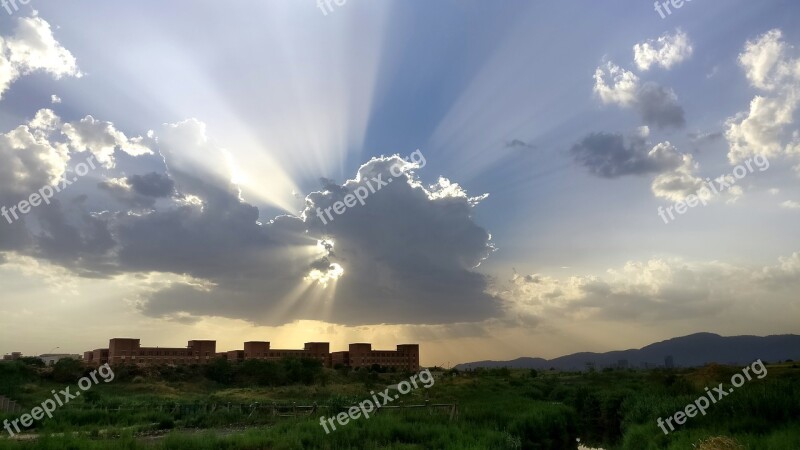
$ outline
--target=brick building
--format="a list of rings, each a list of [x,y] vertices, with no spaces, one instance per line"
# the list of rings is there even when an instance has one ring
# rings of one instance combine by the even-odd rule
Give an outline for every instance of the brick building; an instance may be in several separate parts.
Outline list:
[[[19,359],[23,356],[21,352],[14,352],[10,354],[3,355],[2,360],[5,361],[14,361]]]
[[[83,361],[87,364],[99,366],[105,364],[109,362],[109,349],[97,349],[93,350],[84,352]]]
[[[270,342],[262,341],[252,341],[244,343],[244,359],[253,359],[270,360],[275,361],[287,357],[319,359],[325,367],[330,365],[330,344],[326,342],[313,342],[305,343],[303,349],[270,349]]]
[[[84,353],[84,361],[94,365],[101,365],[107,363],[114,365],[126,363],[146,365],[167,364],[206,364],[217,357],[216,348],[216,341],[210,340],[195,340],[189,341],[187,347],[141,347],[140,339],[126,338],[114,338],[109,341],[109,349],[99,349]]]
[[[355,368],[364,367],[370,367],[376,364],[383,367],[390,367],[402,370],[413,371],[419,370],[419,344],[409,344],[397,345],[397,350],[373,350],[371,344],[367,343],[356,343],[349,345],[349,351],[335,352],[331,354],[331,360],[330,367],[335,367],[339,365]]]
[[[98,349],[84,353],[84,362],[91,365],[101,365],[107,363],[114,365],[123,364],[154,365],[206,364],[217,358],[224,358],[231,362],[240,362],[253,359],[258,360],[277,361],[287,357],[318,359],[325,367],[347,366],[355,368],[377,365],[415,372],[419,369],[419,344],[398,345],[396,350],[373,350],[370,343],[349,344],[349,351],[330,352],[330,344],[326,342],[306,342],[303,349],[272,349],[269,341],[250,341],[244,343],[244,349],[221,352],[216,352],[216,340],[189,340],[187,347],[175,348],[153,347],[140,347],[140,339],[126,338],[112,338],[107,349]]]

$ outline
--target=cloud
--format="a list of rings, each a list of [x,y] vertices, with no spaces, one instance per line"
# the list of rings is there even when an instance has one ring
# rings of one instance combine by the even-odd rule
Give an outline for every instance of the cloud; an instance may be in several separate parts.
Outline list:
[[[506,148],[511,148],[523,150],[535,150],[538,148],[536,145],[523,141],[519,139],[515,139],[506,143]]]
[[[709,143],[714,142],[724,137],[724,133],[720,131],[714,132],[692,132],[687,134],[692,143],[696,145],[700,145]]]
[[[51,95],[51,103],[54,104],[59,104],[63,101],[62,100],[59,96],[55,95]]]
[[[137,194],[144,196],[156,198],[167,197],[172,194],[174,187],[174,182],[165,175],[153,172],[143,175],[133,175],[127,178],[128,183]]]
[[[55,39],[51,29],[49,23],[39,17],[17,18],[13,34],[5,36],[0,36],[0,98],[15,80],[22,76],[35,72],[45,72],[58,79],[64,76],[71,76],[78,77],[82,76],[74,56]]]
[[[684,110],[680,105],[674,91],[652,82],[647,82],[637,91],[637,98],[636,107],[644,123],[659,128],[666,128],[670,127],[679,128],[685,126]]]
[[[785,257],[780,257],[777,265],[763,267],[759,273],[755,276],[755,283],[768,289],[774,293],[785,292],[796,296],[797,289],[800,288],[800,252],[795,252],[791,256]]]
[[[634,108],[639,114],[642,121],[647,125],[662,128],[673,127],[677,128],[685,125],[684,110],[679,104],[676,94],[670,89],[653,82],[640,83],[639,78],[630,71],[625,70],[611,62],[607,62],[605,65],[597,68],[594,75],[595,81],[594,91],[598,96],[602,103]]]
[[[32,120],[4,134],[0,134],[0,198],[6,205],[15,204],[43,186],[55,184],[66,171],[70,153],[66,145],[49,139],[59,126],[59,120],[51,110],[44,109],[39,111]]]
[[[109,265],[103,261],[102,255],[111,249],[113,242],[103,214],[93,214],[86,210],[86,195],[79,195],[71,188],[50,199],[50,204],[41,204],[12,224],[0,223],[0,250],[17,252],[21,255],[35,257],[68,267],[76,273],[89,276],[108,269]],[[68,144],[60,140],[63,136],[58,132],[62,122],[50,109],[39,110],[32,120],[0,136],[0,159],[3,163],[0,167],[0,206],[12,207],[46,186],[61,185],[59,181],[70,169],[73,154]]]
[[[178,276],[147,289],[133,303],[145,315],[184,322],[204,317],[230,317],[272,326],[308,319],[348,325],[377,324],[441,324],[476,322],[505,317],[499,300],[487,293],[488,278],[474,269],[494,251],[489,232],[473,222],[473,211],[486,196],[470,196],[459,184],[442,177],[428,187],[416,175],[419,165],[402,161],[398,156],[374,158],[362,165],[353,178],[340,184],[327,180],[322,190],[307,195],[305,210],[298,216],[286,215],[263,219],[259,209],[243,200],[226,163],[225,151],[211,143],[203,123],[194,119],[161,127],[143,139],[129,139],[111,123],[89,117],[64,125],[52,111],[43,110],[27,124],[0,137],[0,151],[6,151],[6,160],[19,162],[1,167],[0,193],[17,199],[64,173],[69,159],[86,151],[102,156],[106,164],[96,172],[102,180],[59,194],[50,205],[42,205],[12,228],[0,224],[0,248],[61,266],[80,276],[112,278],[125,275],[172,274]],[[390,167],[399,165],[403,173],[364,201],[326,224],[317,218],[317,208],[327,208],[373,178],[391,179]],[[150,151],[162,155],[164,166],[152,172],[129,174],[116,164],[143,157]],[[113,153],[127,149],[130,158],[116,160]],[[23,186],[15,180],[34,180]]]
[[[645,42],[635,44],[633,48],[634,52],[634,60],[639,70],[646,71],[654,65],[660,66],[665,69],[669,69],[673,66],[689,58],[693,52],[693,48],[687,34],[679,29],[673,34],[666,33],[656,40],[650,39]]]
[[[705,184],[702,178],[695,175],[699,167],[690,154],[683,154],[681,164],[672,170],[659,174],[653,181],[651,187],[652,191],[656,197],[663,198],[675,202],[684,200],[688,195],[695,194],[702,190]],[[702,198],[706,198],[711,194],[707,194]]]
[[[610,61],[604,65],[597,68],[594,75],[595,83],[594,90],[604,104],[616,104],[622,106],[629,106],[637,103],[637,93],[639,89],[639,79],[633,72],[625,70]]]
[[[169,197],[173,193],[174,187],[174,181],[166,175],[153,172],[145,175],[135,175],[124,178],[112,178],[99,183],[98,186],[101,190],[105,190],[115,199],[134,208],[149,208],[155,205],[156,199]]]
[[[764,95],[756,95],[750,103],[749,111],[739,113],[726,121],[725,135],[730,147],[728,157],[731,164],[736,164],[751,156],[760,155],[767,157],[786,156],[796,156],[800,154],[800,134],[797,130],[797,110],[800,105],[800,59],[791,57],[789,53],[792,48],[783,41],[781,30],[774,29],[745,44],[743,52],[739,56],[739,62],[752,86],[762,91]]]
[[[534,150],[538,147],[536,145],[517,139],[513,139],[513,140],[507,143],[506,144],[506,148],[529,149]]]
[[[783,202],[779,205],[783,208],[788,209],[800,209],[800,202],[789,200]]]
[[[777,305],[783,302],[793,303],[793,289],[800,285],[800,252],[780,259],[777,265],[760,267],[739,266],[717,262],[695,262],[678,259],[655,258],[645,261],[630,261],[620,268],[610,269],[602,276],[577,276],[559,278],[542,275],[515,275],[499,294],[512,309],[537,316],[544,320],[559,317],[623,321],[628,320],[641,320],[652,322],[667,320],[679,321],[699,317],[711,317],[723,314],[728,310],[740,307],[750,308],[753,298],[761,299],[761,308],[768,303]]]
[[[782,40],[782,32],[778,29],[773,29],[763,34],[753,41],[747,41],[744,47],[744,51],[740,54],[738,59],[745,72],[748,79],[754,87],[768,91],[776,90],[782,87],[787,81],[791,81],[798,76],[798,61],[790,58],[788,54],[791,47]]]
[[[79,121],[63,124],[62,131],[68,138],[73,149],[78,152],[90,151],[103,165],[109,168],[114,166],[114,153],[117,148],[131,156],[139,156],[153,153],[151,149],[144,145],[141,137],[129,139],[111,123],[97,120],[89,115]]]
[[[695,173],[700,169],[692,155],[679,152],[677,148],[668,141],[652,145],[646,139],[649,134],[647,127],[641,127],[638,134],[625,137],[621,134],[595,133],[589,135],[572,147],[570,151],[574,161],[595,176],[612,179],[630,175],[656,175],[651,184],[652,193],[657,197],[673,201],[684,200],[686,196],[702,190],[705,184],[704,180]],[[740,194],[741,189],[737,186],[728,191],[730,195]]]
[[[573,146],[570,151],[575,162],[587,169],[591,174],[605,178],[616,178],[628,175],[643,175],[663,172],[675,169],[681,165],[683,161],[680,153],[668,142],[662,143],[651,147],[642,136],[633,136],[626,138],[621,134],[594,133],[587,136],[581,141]]]
[[[317,217],[317,208],[324,209],[380,174],[387,181],[391,165],[404,163],[397,157],[372,159],[360,168],[356,177],[335,188],[309,194],[302,217],[281,216],[262,226],[256,225],[256,213],[233,197],[220,194],[198,207],[149,214],[147,218],[126,218],[119,234],[123,247],[120,252],[122,263],[142,270],[156,267],[161,271],[190,274],[208,281],[213,289],[179,286],[158,292],[142,302],[142,312],[158,317],[185,311],[192,314],[241,318],[264,324],[281,324],[304,318],[348,325],[384,323],[445,323],[481,320],[500,314],[498,302],[486,293],[486,277],[471,270],[492,252],[488,233],[470,221],[474,200],[459,190],[443,194],[439,188],[424,188],[409,172],[370,196],[364,205],[358,205],[325,224]]]

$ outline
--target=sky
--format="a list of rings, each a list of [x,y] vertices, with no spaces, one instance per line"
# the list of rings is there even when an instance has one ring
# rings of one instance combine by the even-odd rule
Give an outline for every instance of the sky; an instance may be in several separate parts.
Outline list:
[[[463,362],[632,348],[695,332],[762,335],[800,333],[800,188],[800,4],[792,0],[686,1],[679,8],[640,2],[423,0],[318,2],[314,0],[139,2],[20,0],[0,9],[0,327],[0,353],[80,352],[106,346],[111,337],[138,337],[148,346],[179,346],[192,339],[217,339],[219,351],[240,349],[245,340],[267,340],[276,348],[301,348],[304,342],[328,340],[335,351],[352,342],[371,342],[381,350],[405,343],[421,344],[421,364],[448,366]]]

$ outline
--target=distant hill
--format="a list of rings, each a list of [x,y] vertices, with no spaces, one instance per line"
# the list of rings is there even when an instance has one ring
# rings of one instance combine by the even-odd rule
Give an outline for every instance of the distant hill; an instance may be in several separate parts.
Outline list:
[[[621,361],[626,361],[627,367],[633,368],[665,366],[666,357],[671,356],[675,367],[687,367],[700,366],[710,363],[745,365],[759,359],[766,361],[800,360],[800,335],[736,336],[725,337],[711,333],[697,333],[651,344],[642,348],[598,353],[585,352],[568,355],[549,360],[541,358],[524,357],[508,361],[480,361],[460,364],[455,367],[461,370],[480,367],[489,368],[507,367],[512,368],[528,368],[546,370],[552,368],[559,370],[585,370],[588,362],[597,368],[618,367]]]

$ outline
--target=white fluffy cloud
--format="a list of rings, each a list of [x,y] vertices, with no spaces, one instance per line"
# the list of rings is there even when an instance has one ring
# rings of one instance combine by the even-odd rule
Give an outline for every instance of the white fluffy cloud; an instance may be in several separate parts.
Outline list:
[[[152,150],[143,144],[144,139],[140,137],[129,139],[111,123],[97,120],[89,115],[79,121],[64,124],[62,131],[69,139],[71,147],[79,152],[89,151],[94,154],[97,160],[107,167],[114,167],[114,150],[119,149],[133,156],[138,156],[152,153]]]
[[[747,77],[754,87],[768,91],[775,90],[783,86],[785,82],[795,79],[800,75],[799,70],[798,60],[790,58],[789,53],[792,47],[783,41],[781,29],[773,29],[760,36],[756,40],[747,42],[744,47],[744,51],[739,55],[739,62],[745,70]]]
[[[64,173],[69,157],[69,152],[66,144],[48,139],[55,132],[59,123],[58,119],[51,110],[40,110],[32,120],[4,134],[0,134],[0,198],[15,203],[45,185],[50,185],[56,183]]]
[[[696,175],[699,165],[690,154],[681,154],[681,163],[675,169],[659,174],[653,181],[651,187],[652,191],[656,197],[662,198],[673,202],[682,201],[689,195],[697,193],[704,185],[703,179]],[[669,142],[658,144],[661,146],[671,146]],[[676,151],[673,147],[672,152]]]
[[[595,83],[594,90],[604,104],[616,104],[622,106],[632,106],[636,101],[639,88],[639,78],[632,72],[624,69],[610,61],[603,66],[597,68],[594,75]]]
[[[69,150],[66,144],[50,138],[57,130],[60,122],[51,110],[41,110],[28,122],[0,135],[0,199],[0,207],[9,208],[28,198],[44,186],[56,183],[66,171],[69,158]],[[9,226],[4,219],[0,225],[0,251],[24,248],[32,245],[32,235],[21,220]],[[6,258],[0,257],[0,263]]]
[[[645,42],[635,44],[633,48],[634,52],[634,60],[638,68],[643,71],[647,71],[654,65],[667,69],[689,58],[693,52],[693,48],[688,36],[685,32],[678,30],[673,34],[665,34],[655,40],[650,39]]]
[[[15,80],[21,76],[37,71],[45,72],[58,79],[64,76],[81,76],[76,60],[73,55],[58,42],[54,37],[49,23],[38,16],[26,18],[18,18],[13,33],[7,36],[0,36],[0,98]]]
[[[652,321],[689,319],[693,317],[717,315],[728,309],[740,306],[750,307],[753,298],[765,303],[788,301],[791,305],[795,290],[800,284],[800,253],[795,253],[788,257],[780,258],[777,265],[761,267],[740,266],[718,262],[694,262],[677,259],[654,258],[647,261],[630,261],[620,268],[610,269],[602,276],[578,276],[559,278],[535,274],[523,276],[515,274],[509,285],[499,295],[507,301],[510,309],[528,313],[544,319],[559,316],[578,318],[601,318],[615,320],[639,319]]]
[[[797,111],[800,106],[800,58],[794,58],[790,55],[792,47],[783,41],[781,30],[774,29],[745,44],[744,50],[739,56],[739,62],[752,86],[762,91],[762,95],[755,96],[750,103],[749,111],[742,112],[727,120],[725,135],[730,147],[728,157],[732,165],[754,155],[773,157],[784,155],[795,156],[800,154],[800,134],[797,129]]]
[[[624,69],[612,62],[608,62],[596,69],[594,76],[595,83],[594,91],[603,104],[615,104],[619,106],[635,108],[639,114],[644,124],[660,128],[673,127],[681,127],[685,124],[684,113],[673,90],[652,82],[641,83],[638,77],[632,72]]]

